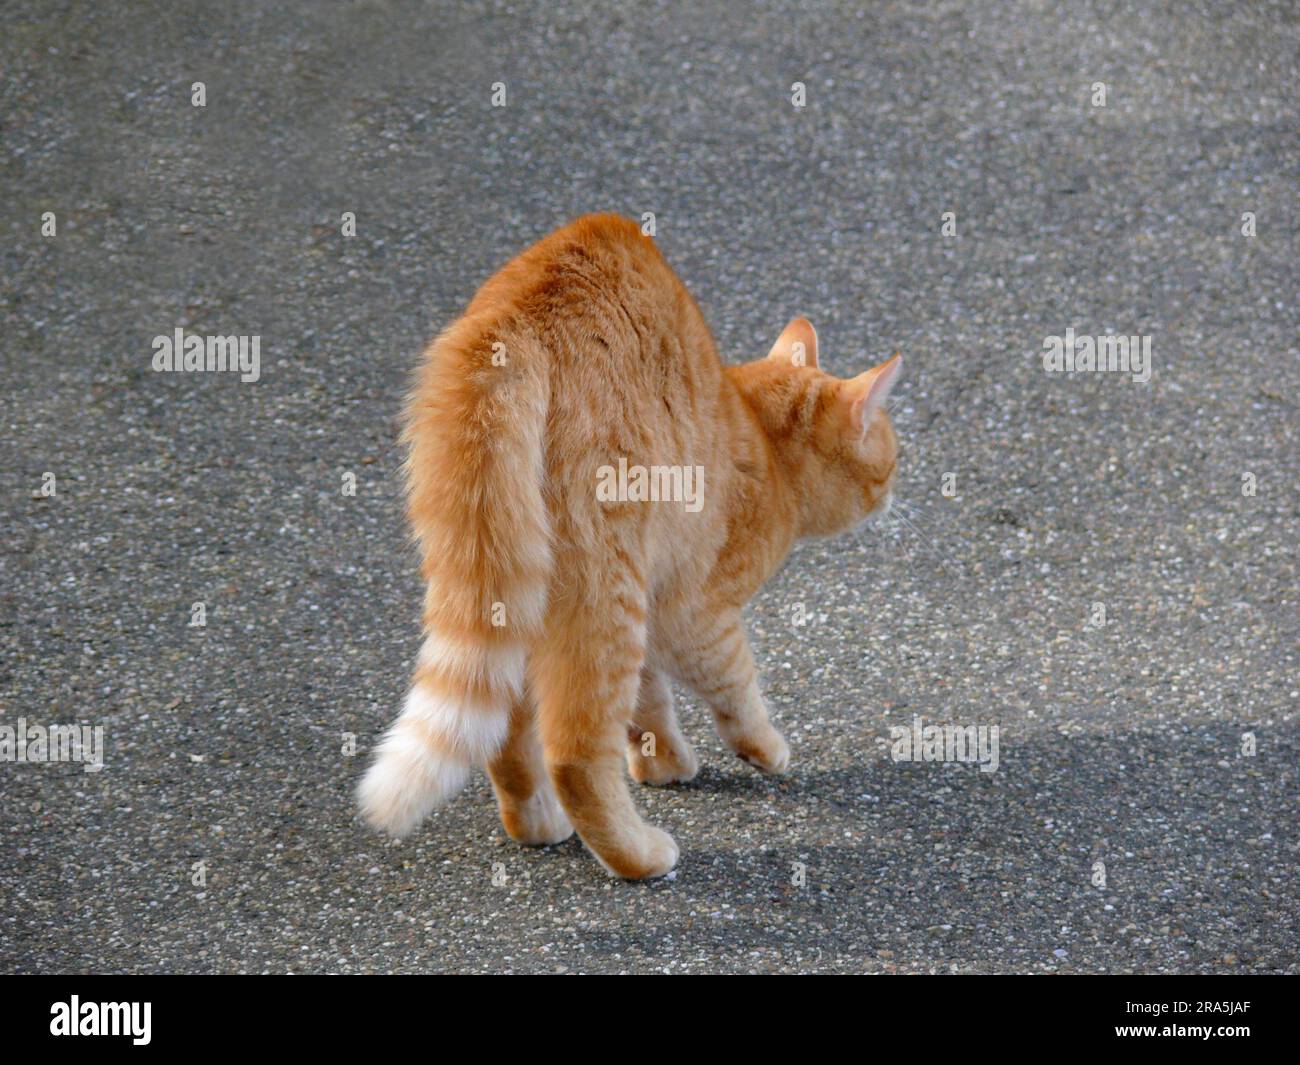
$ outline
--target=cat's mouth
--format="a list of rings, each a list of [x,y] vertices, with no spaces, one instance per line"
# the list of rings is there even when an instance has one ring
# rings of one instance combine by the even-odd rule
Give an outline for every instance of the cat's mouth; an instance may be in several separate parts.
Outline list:
[[[891,510],[894,499],[894,492],[892,486],[886,493],[883,498],[854,528],[854,532],[861,532],[868,527],[884,520]]]

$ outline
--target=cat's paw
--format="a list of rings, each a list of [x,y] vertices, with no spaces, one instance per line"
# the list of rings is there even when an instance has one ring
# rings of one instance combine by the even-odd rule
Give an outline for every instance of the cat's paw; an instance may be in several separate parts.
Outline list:
[[[659,786],[688,782],[698,774],[698,760],[694,750],[687,744],[675,745],[671,748],[660,747],[652,757],[644,755],[640,740],[631,740],[627,748],[627,761],[630,774],[634,780],[643,785]]]
[[[539,788],[529,799],[522,803],[503,801],[500,810],[503,825],[511,838],[527,846],[543,846],[562,843],[574,834],[574,827],[553,792],[548,789]]]
[[[669,834],[651,825],[642,824],[633,837],[625,842],[620,840],[621,846],[607,848],[605,854],[596,854],[606,870],[623,879],[634,880],[650,879],[664,876],[675,868],[679,855],[678,846]]]
[[[754,729],[735,737],[729,737],[728,742],[735,754],[742,760],[768,774],[785,775],[789,769],[790,752],[787,742],[775,728],[768,724],[761,729]]]

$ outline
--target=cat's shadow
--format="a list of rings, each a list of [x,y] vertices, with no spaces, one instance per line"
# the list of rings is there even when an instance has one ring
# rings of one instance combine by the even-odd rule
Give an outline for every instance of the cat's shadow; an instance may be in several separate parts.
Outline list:
[[[783,783],[788,783],[790,778],[767,775],[746,765],[738,759],[733,759],[734,765],[718,764],[701,766],[698,773],[691,781],[658,787],[652,790],[670,792],[699,792],[724,795],[766,794]],[[640,791],[651,790],[647,786]]]
[[[1299,759],[1294,738],[1275,733],[1253,758],[1240,755],[1240,731],[1220,722],[1195,722],[1175,731],[1111,730],[1066,736],[1050,731],[1005,744],[997,773],[982,773],[975,765],[897,763],[879,754],[839,767],[798,766],[785,779],[763,776],[710,751],[695,781],[671,787],[679,801],[642,805],[650,817],[677,838],[683,854],[672,880],[628,887],[625,899],[645,891],[671,893],[685,904],[655,922],[593,931],[593,948],[655,956],[683,941],[713,943],[721,968],[761,969],[765,959],[780,958],[786,968],[890,966],[892,958],[926,959],[926,965],[986,965],[1015,970],[1065,957],[1094,971],[1146,965],[1150,950],[1129,927],[1164,929],[1161,949],[1189,964],[1213,964],[1226,951],[1240,954],[1248,938],[1233,913],[1266,913],[1276,923],[1294,912],[1275,889],[1292,875],[1285,850],[1271,842],[1287,811],[1277,786]],[[1235,866],[1249,869],[1250,876],[1231,875]]]

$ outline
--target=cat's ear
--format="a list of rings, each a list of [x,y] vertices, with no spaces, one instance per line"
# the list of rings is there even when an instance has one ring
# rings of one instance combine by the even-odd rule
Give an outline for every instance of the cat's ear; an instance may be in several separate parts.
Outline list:
[[[815,329],[807,319],[799,317],[792,320],[785,328],[768,354],[768,359],[776,359],[795,366],[818,367],[817,336]]]
[[[896,354],[890,360],[863,373],[845,383],[843,394],[849,406],[850,423],[854,432],[861,434],[870,425],[875,413],[885,402],[902,366],[901,354]]]

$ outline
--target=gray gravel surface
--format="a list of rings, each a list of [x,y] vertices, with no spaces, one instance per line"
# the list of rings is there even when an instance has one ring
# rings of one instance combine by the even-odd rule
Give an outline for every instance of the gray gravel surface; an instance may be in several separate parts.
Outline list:
[[[0,967],[13,972],[509,971],[1296,972],[1298,968],[1296,450],[1300,16],[1294,3],[886,3],[862,5],[75,3],[23,0],[3,4],[0,142],[1,296],[0,724],[81,722],[105,727],[106,768],[0,763]],[[749,624],[774,713],[794,748],[793,776],[766,780],[727,756],[695,701],[680,706],[704,767],[692,785],[639,794],[641,807],[683,847],[678,872],[649,886],[611,882],[576,842],[528,852],[504,837],[484,778],[405,843],[386,843],[358,825],[350,797],[368,747],[398,707],[418,642],[417,564],[403,527],[394,419],[421,345],[501,262],[570,216],[593,210],[656,214],[659,244],[700,300],[728,359],[761,356],[789,316],[816,321],[828,370],[848,375],[900,349],[908,360],[894,411],[904,445],[900,490],[916,525],[800,547],[754,603]],[[890,759],[889,729],[914,719],[1001,727],[999,771]],[[1153,379],[1045,373],[1043,340],[1065,331],[1151,335]],[[262,337],[261,379],[153,372],[151,340],[175,330]]]

